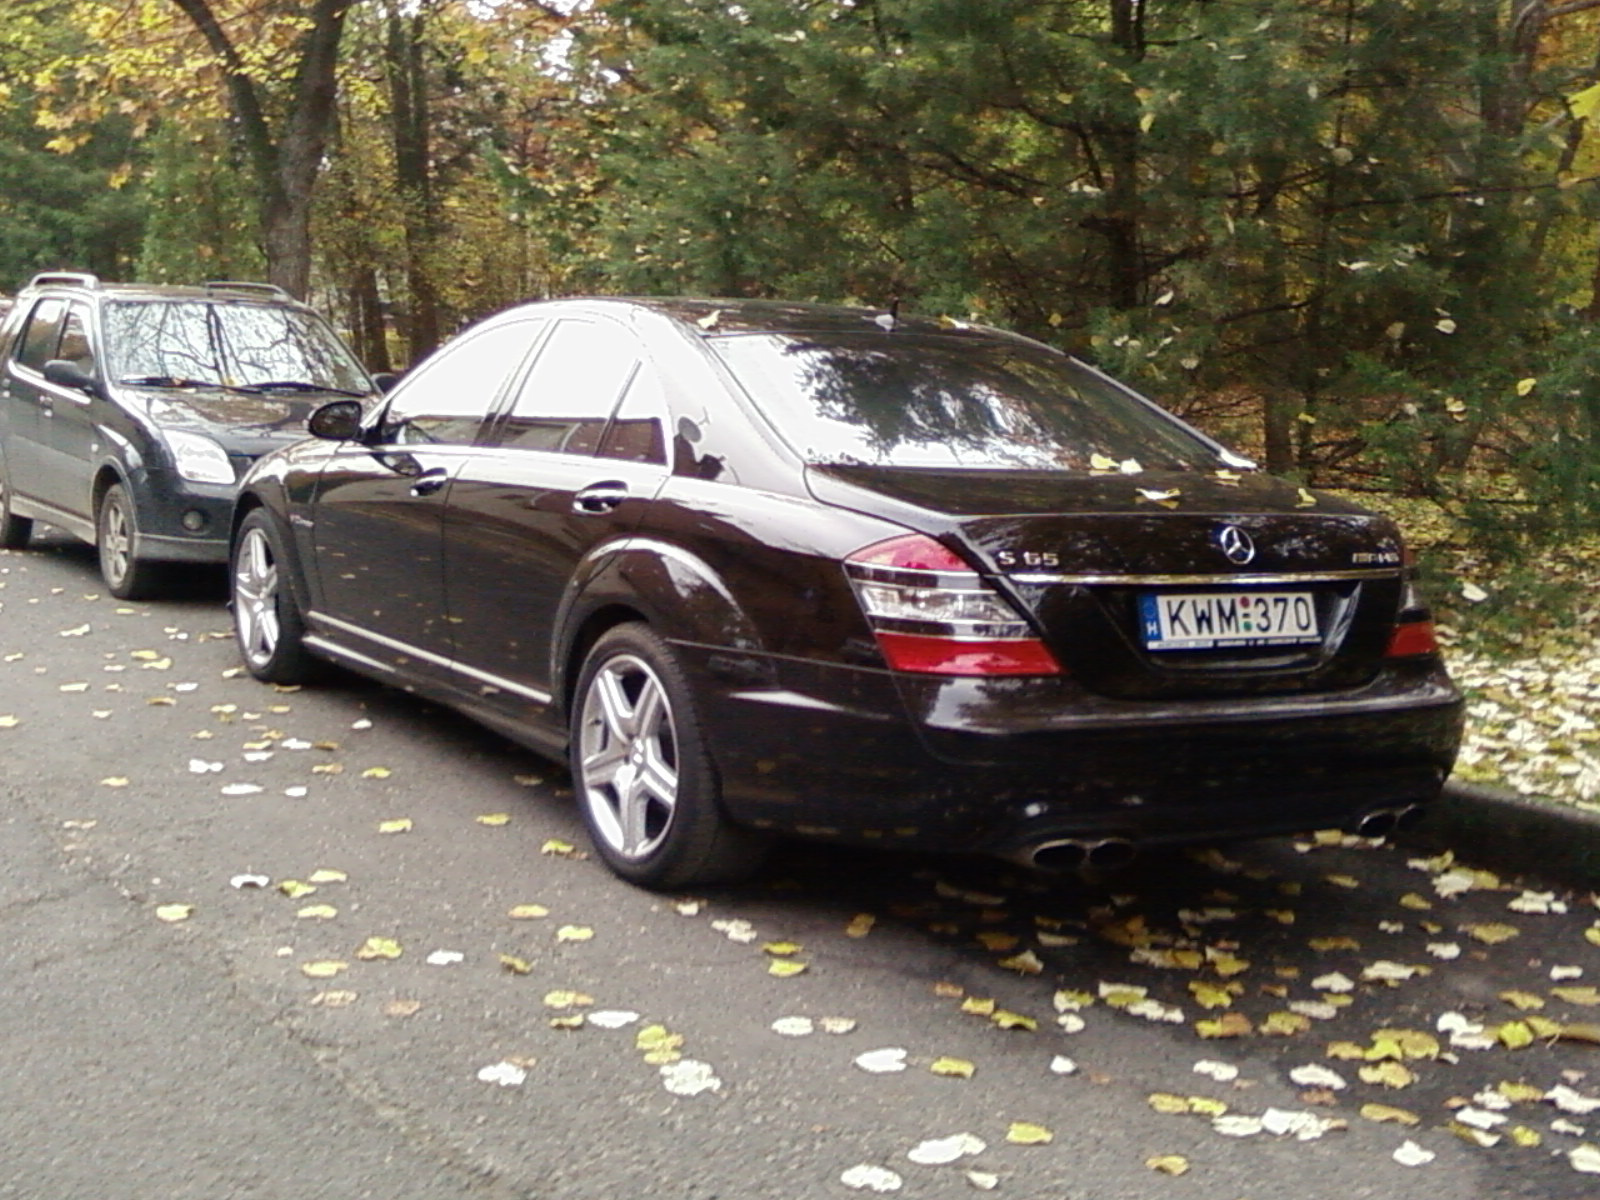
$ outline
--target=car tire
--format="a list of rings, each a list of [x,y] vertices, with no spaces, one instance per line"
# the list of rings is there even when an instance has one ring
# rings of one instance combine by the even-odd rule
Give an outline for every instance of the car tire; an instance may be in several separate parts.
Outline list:
[[[10,494],[3,467],[0,467],[0,549],[21,549],[26,547],[32,534],[33,519],[14,516],[10,506]]]
[[[247,669],[257,680],[290,686],[308,682],[320,674],[321,664],[308,653],[304,645],[305,625],[286,570],[285,542],[274,520],[265,510],[257,509],[246,516],[236,536],[230,562],[230,600],[237,643]]]
[[[722,812],[717,774],[705,743],[691,687],[675,653],[647,625],[632,622],[609,629],[590,650],[580,673],[572,710],[570,754],[573,783],[583,817],[597,852],[615,874],[638,885],[661,889],[735,880],[755,873],[765,859],[770,837],[733,825]]]
[[[137,540],[137,527],[134,507],[124,484],[116,483],[106,489],[98,507],[96,525],[96,543],[102,577],[109,591],[117,598],[134,600],[150,598],[160,591],[165,578],[166,564],[134,556],[134,547]]]

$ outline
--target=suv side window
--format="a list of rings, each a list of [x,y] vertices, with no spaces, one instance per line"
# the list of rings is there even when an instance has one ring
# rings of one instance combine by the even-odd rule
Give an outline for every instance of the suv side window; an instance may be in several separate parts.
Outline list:
[[[486,417],[548,322],[542,319],[504,324],[464,335],[421,364],[397,388],[385,409],[380,428],[382,441],[393,444],[473,444]]]
[[[640,361],[631,339],[611,325],[569,318],[560,322],[521,386],[498,438],[499,445],[583,455],[594,454],[624,387]]]
[[[46,362],[56,357],[56,348],[60,341],[61,325],[66,306],[65,300],[57,297],[48,297],[38,301],[29,317],[20,342],[17,357],[18,362],[36,371],[41,371]]]
[[[62,330],[59,346],[53,357],[71,362],[87,374],[93,374],[97,365],[89,333],[87,308],[78,304],[73,304],[68,311]]]

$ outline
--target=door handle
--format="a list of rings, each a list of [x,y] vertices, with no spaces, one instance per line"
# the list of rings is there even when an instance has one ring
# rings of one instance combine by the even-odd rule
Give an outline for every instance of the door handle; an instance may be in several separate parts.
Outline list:
[[[449,480],[448,472],[440,467],[425,472],[414,481],[409,490],[411,495],[419,498],[432,495],[440,491],[445,487]]]
[[[619,481],[607,481],[588,486],[575,493],[572,504],[572,512],[580,514],[597,515],[613,511],[628,498],[628,488]]]

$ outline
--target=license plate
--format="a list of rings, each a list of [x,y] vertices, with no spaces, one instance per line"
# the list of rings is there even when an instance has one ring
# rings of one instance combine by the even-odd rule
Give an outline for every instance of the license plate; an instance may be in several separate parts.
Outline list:
[[[1313,595],[1305,592],[1238,592],[1216,593],[1144,593],[1138,598],[1144,646],[1151,650],[1192,650],[1314,643],[1320,640]]]

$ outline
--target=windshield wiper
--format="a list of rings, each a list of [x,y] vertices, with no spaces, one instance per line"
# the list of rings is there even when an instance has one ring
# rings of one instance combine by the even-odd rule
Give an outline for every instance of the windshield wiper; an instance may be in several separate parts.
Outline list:
[[[168,389],[196,388],[203,387],[207,388],[224,386],[219,382],[166,375],[148,375],[146,376],[125,376],[117,380],[119,385]]]
[[[326,385],[297,380],[282,380],[251,383],[250,388],[257,391],[282,390],[329,393],[360,398],[364,398],[368,393]]]

